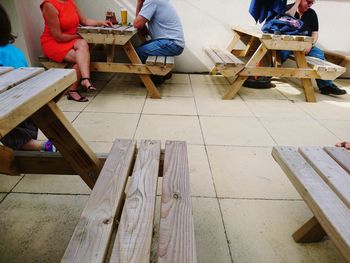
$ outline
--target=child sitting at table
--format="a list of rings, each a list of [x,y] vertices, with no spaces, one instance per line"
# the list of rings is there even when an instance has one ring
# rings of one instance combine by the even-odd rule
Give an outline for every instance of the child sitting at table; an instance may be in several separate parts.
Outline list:
[[[27,119],[2,138],[1,141],[4,145],[11,148],[15,150],[28,150],[49,151],[51,152],[56,150],[54,146],[50,140],[43,142],[37,140],[38,133],[38,129],[30,119]],[[0,3],[0,66],[4,66],[16,68],[28,66],[27,62],[21,50],[16,47],[12,44],[15,39],[11,32],[11,24],[8,15]]]

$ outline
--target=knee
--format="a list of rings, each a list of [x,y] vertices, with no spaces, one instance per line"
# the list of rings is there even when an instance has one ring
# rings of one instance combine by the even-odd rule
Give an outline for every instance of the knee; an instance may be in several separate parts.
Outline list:
[[[89,49],[88,42],[87,44],[86,40],[82,39],[78,39],[75,44],[76,48],[81,50],[85,50],[88,51]]]

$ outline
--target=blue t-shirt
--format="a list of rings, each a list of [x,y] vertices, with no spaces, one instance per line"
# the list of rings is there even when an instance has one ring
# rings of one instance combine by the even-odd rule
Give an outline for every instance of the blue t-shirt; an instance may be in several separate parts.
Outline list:
[[[185,47],[184,36],[182,27],[180,19],[174,7],[169,0],[145,0],[139,14],[148,20],[148,26],[150,34],[152,39],[170,39],[174,40],[176,44],[184,48]]]
[[[11,44],[9,44],[4,46],[0,46],[0,66],[13,67],[13,68],[26,67],[28,66],[27,62],[24,55],[20,49]]]

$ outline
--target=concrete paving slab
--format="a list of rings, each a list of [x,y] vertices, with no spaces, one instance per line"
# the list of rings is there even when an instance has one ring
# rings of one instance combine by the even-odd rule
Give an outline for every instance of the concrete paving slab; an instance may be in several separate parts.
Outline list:
[[[4,193],[11,191],[12,188],[20,181],[23,176],[11,176],[0,174],[0,192],[6,192]]]
[[[81,214],[83,208],[88,198],[87,196],[42,195],[24,194],[10,194],[0,205],[0,211],[1,215],[0,220],[0,248],[1,262],[23,263],[36,262],[59,262],[62,257]]]
[[[310,212],[303,201],[275,201],[226,199],[220,201],[224,222],[229,240],[233,262],[259,262],[263,263],[280,262],[292,263],[299,262],[314,262],[323,263],[336,262],[346,262],[334,245],[330,240],[309,244],[299,244],[295,243],[291,235],[306,221],[312,216]]]
[[[218,197],[235,198],[264,199],[302,199],[277,163],[276,163],[271,155],[272,148],[244,147],[210,146],[207,146],[208,157],[213,176],[215,186]]]

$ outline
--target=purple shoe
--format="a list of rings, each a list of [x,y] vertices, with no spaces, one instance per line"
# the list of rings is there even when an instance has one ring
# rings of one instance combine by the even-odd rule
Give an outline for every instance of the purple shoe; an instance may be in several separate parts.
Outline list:
[[[48,142],[47,140],[43,146],[43,151],[48,152],[56,152],[57,150],[56,148],[50,140],[48,140]]]

